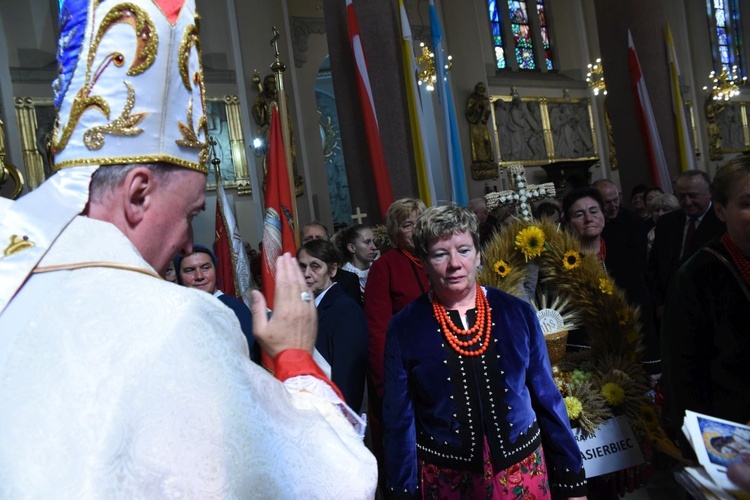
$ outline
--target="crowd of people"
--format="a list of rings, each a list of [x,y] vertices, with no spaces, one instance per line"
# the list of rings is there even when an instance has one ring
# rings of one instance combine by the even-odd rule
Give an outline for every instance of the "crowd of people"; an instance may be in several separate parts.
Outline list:
[[[153,1],[126,6],[115,16],[93,15],[103,2],[66,6],[60,50],[59,111],[68,136],[55,147],[55,165],[64,169],[16,203],[0,198],[0,237],[9,243],[0,261],[0,498],[155,498],[170,497],[283,498],[374,498],[377,489],[392,498],[584,498],[587,493],[586,473],[561,394],[554,381],[542,331],[530,303],[476,281],[482,250],[501,231],[504,218],[490,214],[483,200],[427,207],[416,197],[392,202],[383,221],[389,244],[378,249],[372,227],[353,225],[333,235],[317,220],[303,226],[297,255],[283,254],[275,263],[274,311],[258,290],[243,298],[222,292],[216,255],[206,246],[192,244],[192,219],[205,208],[208,138],[199,124],[206,122],[199,45],[173,33],[198,33],[194,2],[190,0],[166,14]],[[656,385],[661,373],[670,417],[678,429],[685,408],[736,421],[750,419],[750,377],[744,365],[750,354],[744,318],[750,299],[750,159],[743,157],[722,165],[713,181],[702,171],[688,171],[675,180],[675,198],[642,185],[633,191],[630,211],[622,206],[618,186],[605,180],[537,204],[534,215],[552,220],[579,237],[584,253],[597,259],[640,311],[647,348],[642,362]],[[90,46],[75,33],[103,33],[120,17],[141,29],[134,50],[143,57],[122,86],[123,54],[112,55],[89,82]],[[93,123],[85,108],[106,104],[129,114],[135,94],[141,107],[126,130],[109,129],[96,149],[88,146]],[[111,46],[134,44],[126,30],[112,30]],[[731,476],[742,482],[746,471],[734,468]],[[95,88],[108,98],[88,95]],[[582,337],[573,348],[587,348]]]
[[[508,474],[524,471],[516,485],[524,491],[575,498],[586,494],[585,473],[560,395],[552,379],[544,341],[530,304],[476,282],[476,270],[481,264],[481,251],[504,227],[478,197],[465,208],[448,205],[427,208],[419,199],[404,198],[391,204],[384,221],[389,243],[376,247],[373,228],[358,223],[330,234],[326,226],[317,220],[302,226],[297,262],[317,310],[316,349],[337,392],[354,411],[367,414],[369,429],[367,444],[377,459],[381,488],[385,495],[460,498],[508,494]],[[578,238],[584,253],[597,259],[640,312],[645,348],[641,361],[657,391],[667,396],[667,422],[678,428],[686,408],[737,421],[750,418],[750,383],[741,368],[750,346],[742,337],[741,313],[750,301],[747,285],[750,222],[743,218],[745,205],[750,205],[750,161],[737,160],[720,169],[713,184],[703,172],[683,172],[675,181],[676,196],[642,185],[634,187],[629,208],[624,207],[618,186],[606,180],[566,192],[561,201],[549,199],[536,203],[534,216],[549,219]],[[165,279],[213,294],[236,314],[254,362],[261,359],[253,350],[252,314],[243,301],[219,292],[216,283],[216,256],[207,248],[196,244],[191,254],[176,256],[166,273]],[[568,351],[587,349],[585,329],[570,334]]]

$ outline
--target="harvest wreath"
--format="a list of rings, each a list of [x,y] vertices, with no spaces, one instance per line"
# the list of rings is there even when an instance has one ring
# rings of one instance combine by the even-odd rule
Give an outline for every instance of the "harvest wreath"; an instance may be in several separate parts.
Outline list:
[[[585,433],[592,433],[606,420],[618,414],[625,414],[636,431],[648,441],[660,441],[666,438],[647,393],[649,389],[647,376],[637,361],[642,350],[638,310],[628,304],[622,291],[613,283],[596,255],[584,255],[578,238],[546,221],[516,221],[507,226],[485,247],[482,257],[483,265],[477,276],[482,285],[491,286],[517,296],[523,296],[525,282],[534,279],[529,267],[538,267],[537,290],[541,291],[543,303],[552,297],[560,298],[577,318],[577,322],[587,333],[590,349],[565,355],[553,369],[555,379],[564,399],[571,425],[580,427]],[[570,314],[560,310],[562,316]]]

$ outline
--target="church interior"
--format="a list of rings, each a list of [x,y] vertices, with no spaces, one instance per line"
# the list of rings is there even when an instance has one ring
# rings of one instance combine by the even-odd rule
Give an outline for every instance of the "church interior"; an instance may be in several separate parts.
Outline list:
[[[334,231],[355,224],[382,225],[389,203],[402,198],[421,198],[427,206],[485,198],[488,206],[514,198],[523,218],[530,219],[528,205],[604,179],[615,184],[626,207],[632,190],[641,184],[670,192],[678,174],[694,168],[712,177],[726,161],[750,153],[750,91],[746,90],[750,0],[209,0],[196,0],[210,149],[205,208],[192,222],[194,243],[209,246],[214,242],[222,183],[241,238],[254,249],[262,242],[269,172],[274,165],[272,111],[278,107],[297,229],[314,220]],[[0,0],[0,197],[16,199],[34,190],[54,174],[49,144],[57,126],[52,82],[58,75],[59,2],[55,0]],[[547,245],[540,227],[512,226],[512,231],[529,234],[527,248],[556,256],[554,264],[569,271],[585,264],[592,269],[593,290],[612,307],[588,308],[615,329],[613,337],[632,346],[628,367],[635,364],[642,307],[629,304],[609,279],[605,246],[588,253],[598,260],[584,260],[567,233],[549,223]],[[504,248],[515,252],[514,261],[499,252],[483,269],[498,283],[516,269],[515,280],[530,258],[509,230]],[[691,216],[679,241],[687,247],[699,222]],[[651,498],[671,498],[677,488],[667,471],[663,494]],[[397,225],[410,235],[421,209]],[[623,324],[636,333],[620,336]],[[647,392],[637,386],[638,399]],[[631,498],[649,497],[644,491]]]
[[[402,18],[399,1],[354,2],[385,163],[394,199],[420,195],[415,151],[422,150],[433,172],[433,202],[465,200],[510,187],[503,167],[521,163],[530,183],[554,182],[559,193],[568,185],[606,178],[616,183],[626,199],[635,184],[658,184],[653,158],[661,156],[671,179],[689,164],[712,175],[720,163],[750,150],[745,91],[748,1],[619,0],[496,0],[434,1],[443,33],[442,48],[449,57],[446,81],[455,119],[456,145],[448,135],[438,89],[427,89],[435,72],[432,25],[428,0],[404,0]],[[299,224],[315,219],[332,228],[359,222],[374,225],[383,222],[371,171],[369,149],[357,88],[356,65],[347,23],[347,8],[343,0],[197,0],[211,135],[217,143],[213,150],[243,238],[256,247],[262,234],[264,173],[267,149],[263,105],[276,91],[271,77],[276,47],[283,70]],[[0,6],[0,109],[3,174],[2,196],[14,197],[33,189],[51,174],[45,144],[55,119],[50,82],[55,78],[58,4],[55,0],[1,1]],[[415,68],[425,83],[418,86],[424,127],[420,145],[411,126],[402,45],[405,21],[411,32]],[[214,224],[215,176],[210,174],[206,210],[194,223],[195,242],[211,244]],[[636,53],[651,112],[656,143],[646,140],[632,62]],[[471,109],[478,89],[490,101],[489,109],[478,115]],[[460,169],[466,184],[457,200],[452,168]],[[735,87],[730,100],[717,99],[716,83]],[[668,28],[672,39],[671,51],[665,36]],[[279,38],[271,44],[273,26]]]

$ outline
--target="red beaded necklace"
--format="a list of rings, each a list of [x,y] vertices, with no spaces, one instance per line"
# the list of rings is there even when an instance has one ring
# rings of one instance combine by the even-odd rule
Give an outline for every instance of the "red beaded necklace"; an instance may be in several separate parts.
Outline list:
[[[599,238],[600,242],[600,248],[598,254],[598,256],[601,262],[604,263],[606,258],[607,251],[606,246],[604,239],[600,236]]]
[[[413,263],[419,268],[423,268],[423,266],[421,262],[418,258],[407,251],[403,249],[400,249],[401,252]]]
[[[473,327],[467,330],[456,327],[448,314],[447,310],[438,300],[434,292],[432,299],[433,313],[444,334],[445,337],[450,346],[459,354],[465,356],[479,356],[488,350],[491,331],[491,318],[488,301],[480,286],[476,284],[476,301],[477,317]],[[474,346],[478,342],[483,339],[482,345],[476,350],[471,351],[462,348]],[[467,340],[460,340],[459,336],[468,337]]]
[[[733,262],[739,271],[746,283],[750,283],[750,261],[743,254],[739,248],[731,239],[728,233],[725,233],[721,238],[721,242],[724,246],[731,257]]]

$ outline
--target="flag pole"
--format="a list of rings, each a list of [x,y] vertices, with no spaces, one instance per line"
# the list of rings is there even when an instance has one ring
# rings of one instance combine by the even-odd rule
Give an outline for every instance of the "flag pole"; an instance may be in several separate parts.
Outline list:
[[[283,74],[286,69],[285,64],[279,59],[278,42],[280,34],[276,27],[272,25],[272,33],[271,44],[274,48],[275,54],[275,58],[273,63],[270,68],[274,72],[276,87],[277,104],[279,109],[279,116],[284,146],[285,157],[289,181],[290,196],[292,204],[294,227],[293,233],[296,247],[300,245],[298,212],[297,210],[295,180],[291,147],[291,142],[286,97],[283,79]]]

